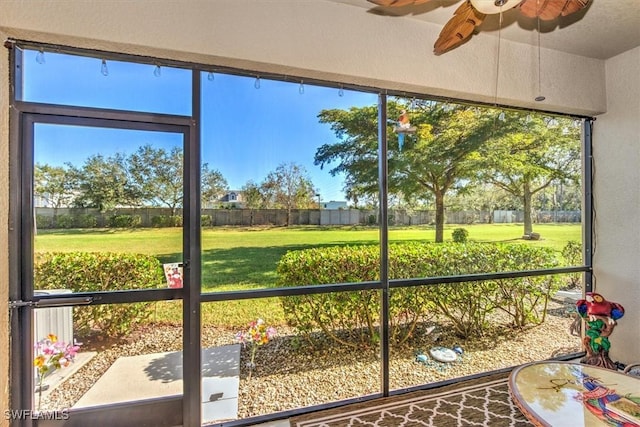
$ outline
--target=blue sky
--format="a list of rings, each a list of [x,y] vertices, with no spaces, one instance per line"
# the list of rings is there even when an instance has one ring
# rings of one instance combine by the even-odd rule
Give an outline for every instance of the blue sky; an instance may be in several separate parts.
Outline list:
[[[239,189],[249,180],[260,182],[281,163],[296,163],[304,166],[321,195],[323,201],[344,200],[342,177],[331,177],[326,167],[322,170],[313,164],[314,153],[320,145],[337,141],[328,125],[318,123],[317,114],[324,109],[347,109],[353,106],[375,105],[378,98],[373,94],[313,86],[303,83],[303,94],[300,82],[288,83],[261,78],[259,90],[255,88],[256,77],[242,77],[215,73],[212,79],[203,72],[202,85],[202,159],[213,169],[219,170],[233,189]],[[154,65],[106,61],[108,76],[103,76],[101,59],[44,53],[44,63],[37,63],[37,52],[26,51],[24,63],[24,99],[30,101],[186,115],[191,114],[191,99],[190,70],[161,67],[159,78],[154,76]],[[111,155],[116,152],[128,154],[147,142],[156,147],[169,148],[180,144],[181,140],[174,135],[152,132],[96,129],[53,125],[36,125],[35,162],[57,165],[69,162],[80,166],[90,154]]]

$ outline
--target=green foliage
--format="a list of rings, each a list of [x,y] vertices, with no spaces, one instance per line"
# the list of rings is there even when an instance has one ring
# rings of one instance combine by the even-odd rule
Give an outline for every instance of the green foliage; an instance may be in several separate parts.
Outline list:
[[[78,228],[93,228],[97,227],[97,219],[95,215],[89,214],[80,214],[75,217],[75,223]]]
[[[74,228],[75,224],[75,220],[73,216],[69,214],[61,214],[56,216],[55,215],[54,220],[55,228],[63,229],[67,229]]]
[[[39,197],[46,201],[48,206],[58,208],[69,205],[72,203],[75,196],[74,189],[77,185],[76,177],[69,165],[61,166],[52,166],[45,164],[36,163],[34,167],[34,195]]]
[[[556,275],[548,276],[533,276],[508,279],[500,279],[495,281],[498,292],[496,296],[496,306],[510,317],[513,326],[522,327],[531,324],[539,324],[545,321],[548,299],[561,288],[560,276]],[[543,247],[523,245],[497,245],[499,250],[495,255],[498,261],[496,265],[498,271],[511,271],[555,268],[561,265],[553,250]]]
[[[47,215],[36,215],[36,225],[38,229],[48,229],[53,228],[53,218]]]
[[[468,241],[468,239],[469,231],[463,228],[457,228],[453,230],[452,234],[452,238],[454,242],[459,243],[464,243]]]
[[[449,319],[460,337],[482,336],[489,326],[488,316],[499,309],[508,315],[511,324],[519,327],[544,321],[548,298],[559,286],[554,276],[533,276],[529,277],[431,286],[415,286],[391,289],[390,296],[391,337],[393,343],[402,343],[410,337],[417,324],[431,314],[437,313]],[[391,279],[400,279],[549,268],[558,266],[553,250],[525,245],[479,244],[470,243],[463,245],[448,243],[439,244],[406,243],[389,245],[389,274]],[[377,341],[377,326],[379,322],[380,302],[378,291],[355,291],[348,292],[293,296],[281,299],[286,319],[311,341],[312,333],[320,330],[336,341],[354,347],[375,345]],[[278,264],[279,285],[288,286],[375,281],[379,278],[379,248],[375,246],[340,246],[286,252]]]
[[[156,148],[149,144],[140,147],[137,151],[126,158],[125,165],[130,177],[130,184],[143,202],[147,204],[154,204],[159,200],[171,210],[171,215],[175,216],[178,208],[182,206],[183,194],[183,174],[184,154],[182,148],[176,146],[168,150],[161,148]],[[228,186],[227,182],[219,171],[209,169],[208,163],[203,163],[201,170],[201,193],[202,201],[208,203],[215,200],[224,194]]]
[[[571,118],[552,117],[540,114],[513,111],[504,113],[504,119],[500,126],[507,131],[503,134],[490,139],[480,148],[481,165],[478,171],[482,180],[490,183],[521,201],[524,212],[523,234],[530,234],[533,230],[534,195],[542,192],[554,183],[566,183],[577,182],[580,178],[580,130]]]
[[[287,214],[286,225],[291,225],[291,210],[296,209],[317,209],[318,205],[314,197],[318,197],[315,189],[306,169],[301,165],[294,163],[280,163],[274,171],[269,172],[260,185],[250,180],[242,187],[242,193],[247,207],[251,209],[277,209],[286,210]],[[232,203],[225,208],[237,209],[236,203]]]
[[[562,250],[562,255],[564,259],[567,266],[578,266],[583,264],[582,245],[578,242],[574,240],[569,240]],[[580,284],[582,273],[570,273],[569,276],[570,282],[570,286],[577,286]]]
[[[183,223],[183,218],[179,215],[159,215],[151,218],[152,227],[181,227]]]
[[[130,175],[132,185],[143,201],[152,205],[158,198],[166,206],[171,209],[172,216],[176,209],[181,206],[183,197],[183,171],[184,155],[182,149],[176,146],[167,151],[163,148],[154,148],[150,143],[140,147],[137,151],[126,158],[126,168]]]
[[[34,194],[47,202],[47,206],[58,208],[69,206],[89,208],[97,208],[102,212],[108,211],[120,206],[134,207],[142,205],[155,205],[159,200],[175,214],[182,203],[183,195],[183,171],[184,155],[181,147],[173,147],[170,151],[147,144],[128,156],[123,153],[116,153],[111,156],[95,155],[89,156],[80,167],[67,163],[63,166],[52,166],[45,164],[36,164],[34,171]],[[209,169],[208,163],[203,163],[201,170],[201,195],[203,203],[211,203],[224,194],[228,186],[226,181],[219,171]]]
[[[75,185],[71,193],[77,193],[73,203],[78,207],[86,207],[97,208],[102,212],[113,209],[117,206],[135,205],[139,204],[140,196],[132,186],[129,177],[126,167],[126,160],[124,154],[117,153],[112,156],[106,157],[102,155],[93,155],[86,159],[84,164],[80,167],[70,166],[69,175],[74,178]]]
[[[114,215],[109,218],[109,226],[115,228],[133,228],[141,226],[142,220],[140,216],[138,215],[120,214],[122,215]]]
[[[379,305],[378,291],[356,291],[309,295],[292,296],[282,298],[283,309],[288,320],[294,326],[310,341],[311,334],[319,328],[334,340],[348,346],[357,347],[375,343],[377,334],[375,323],[378,319]],[[287,252],[278,263],[277,270],[279,277],[279,284],[283,286],[294,286],[310,284],[342,283],[377,280],[379,268],[379,248],[375,246],[367,246],[353,247],[342,247],[318,248]],[[353,336],[345,336],[350,330],[354,332]]]
[[[388,187],[391,194],[400,196],[410,203],[429,201],[433,199],[435,210],[436,242],[442,242],[445,219],[445,196],[459,187],[462,182],[471,182],[478,172],[480,158],[477,151],[487,140],[500,137],[507,130],[494,124],[498,111],[463,105],[422,100],[401,99],[390,101],[387,106],[389,118],[398,118],[402,110],[408,110],[411,125],[416,126],[416,132],[408,138],[403,149],[396,143],[392,143],[390,149]],[[334,109],[321,111],[318,116],[320,123],[330,124],[338,142],[321,145],[316,151],[314,163],[322,167],[329,166],[331,175],[345,174],[345,193],[355,200],[362,200],[368,197],[377,197],[379,182],[377,167],[378,133],[377,106],[364,106],[344,110]],[[392,130],[394,124],[390,124],[389,136],[396,135]]]
[[[209,227],[213,225],[212,216],[210,215],[201,215],[201,226],[204,227]]]
[[[141,254],[81,252],[58,253],[57,252],[37,254],[34,270],[35,289],[70,289],[74,292],[92,292],[154,288],[164,282],[161,264],[155,257]],[[150,313],[150,303],[129,303],[125,304],[113,304],[82,306],[74,308],[74,328],[81,335],[98,329],[104,336],[117,336],[130,332],[134,325],[146,319]]]

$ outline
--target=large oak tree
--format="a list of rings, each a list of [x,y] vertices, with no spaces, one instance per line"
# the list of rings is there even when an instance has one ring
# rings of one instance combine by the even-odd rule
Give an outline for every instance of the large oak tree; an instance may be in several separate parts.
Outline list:
[[[436,242],[443,242],[445,198],[447,194],[468,183],[476,176],[479,165],[479,149],[488,139],[502,136],[507,130],[497,124],[497,111],[490,109],[429,101],[415,101],[410,104],[398,102],[388,102],[389,117],[399,117],[402,110],[408,110],[411,124],[417,128],[415,134],[406,136],[403,146],[398,145],[393,123],[389,124],[388,188],[390,193],[401,197],[405,200],[425,200],[432,196],[435,201]],[[377,106],[353,107],[349,110],[322,110],[319,115],[320,122],[330,124],[338,140],[318,147],[315,157],[315,165],[330,166],[330,174],[342,173],[346,176],[345,192],[353,198],[376,195],[378,191],[378,153]]]
[[[533,232],[533,205],[534,195],[546,189],[554,183],[563,182],[574,183],[580,179],[580,129],[571,118],[556,118],[535,114],[527,114],[520,112],[511,112],[504,115],[503,124],[511,131],[501,137],[491,140],[481,148],[482,166],[479,170],[481,179],[491,183],[519,199],[524,211],[524,234],[528,235]]]

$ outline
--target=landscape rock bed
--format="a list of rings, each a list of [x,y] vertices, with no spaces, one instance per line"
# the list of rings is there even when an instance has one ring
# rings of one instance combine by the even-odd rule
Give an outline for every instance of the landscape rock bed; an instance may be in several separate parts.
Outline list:
[[[248,347],[241,350],[238,418],[244,418],[357,397],[377,393],[380,389],[380,348],[357,350],[331,345],[328,341],[310,349],[296,336],[294,330],[286,326],[277,326],[278,336],[256,351],[255,366],[249,379],[250,352]],[[408,345],[391,349],[390,364],[390,389],[395,390],[485,372],[581,351],[580,339],[569,332],[575,316],[573,302],[551,301],[545,324],[519,331],[504,326],[485,337],[466,341],[457,338],[445,322],[423,324],[414,334]],[[82,351],[98,351],[97,355],[69,379],[52,391],[42,409],[69,408],[84,394],[119,357],[180,350],[182,346],[181,326],[154,323],[138,329],[126,338],[113,342],[93,338],[83,344]],[[447,364],[430,360],[425,363],[416,362],[416,354],[428,354],[428,349],[435,345],[451,348],[456,344],[465,351],[458,361]],[[202,346],[207,347],[234,344],[236,330],[206,326],[202,333]]]

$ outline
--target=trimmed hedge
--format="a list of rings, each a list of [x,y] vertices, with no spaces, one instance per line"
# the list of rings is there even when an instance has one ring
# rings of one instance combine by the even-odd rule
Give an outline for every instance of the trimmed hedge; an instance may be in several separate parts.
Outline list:
[[[141,216],[137,215],[123,214],[118,215],[114,215],[109,218],[109,227],[118,228],[131,228],[140,227],[142,223],[142,219]]]
[[[68,253],[43,253],[37,255],[34,270],[35,290],[58,289],[70,289],[74,292],[89,292],[154,288],[165,283],[161,264],[155,257],[139,254],[113,253],[70,252]],[[74,328],[81,336],[97,329],[106,336],[116,336],[128,333],[134,326],[147,318],[151,313],[150,307],[152,303],[128,303],[124,304],[114,304],[79,306],[74,308]]]
[[[464,228],[457,228],[453,230],[452,235],[452,240],[457,243],[466,243],[468,240],[469,231]]]
[[[487,317],[498,309],[508,316],[512,325],[519,327],[544,321],[548,297],[559,288],[559,280],[554,276],[533,276],[529,277],[431,286],[415,286],[391,289],[390,296],[391,338],[394,343],[402,343],[410,337],[418,323],[431,314],[439,314],[449,318],[459,336],[466,337],[483,335],[489,326]],[[551,268],[559,265],[553,250],[526,245],[451,243],[438,244],[420,243],[391,244],[389,248],[389,275],[391,279],[401,279]],[[288,322],[311,342],[312,332],[320,330],[336,341],[354,347],[368,346],[377,344],[380,306],[379,291],[354,291],[284,297],[280,299]],[[340,246],[287,252],[281,259],[277,268],[279,286],[287,286],[374,281],[379,279],[379,248],[375,246]]]
[[[39,229],[49,229],[54,227],[53,220],[53,218],[49,216],[43,215],[36,215],[36,227]]]
[[[161,227],[159,228],[168,227],[181,227],[183,224],[183,220],[182,216],[178,215],[173,216],[165,215],[160,215],[156,216],[152,216],[151,221],[152,227]]]
[[[213,225],[213,220],[211,215],[201,215],[201,227],[209,227]]]
[[[61,214],[56,217],[54,217],[54,222],[55,228],[62,229],[67,229],[74,228],[75,224],[75,220],[72,214]]]
[[[94,215],[90,214],[78,214],[75,219],[75,223],[78,228],[96,228],[98,223],[97,219]]]

